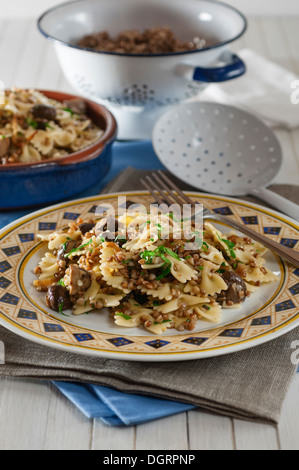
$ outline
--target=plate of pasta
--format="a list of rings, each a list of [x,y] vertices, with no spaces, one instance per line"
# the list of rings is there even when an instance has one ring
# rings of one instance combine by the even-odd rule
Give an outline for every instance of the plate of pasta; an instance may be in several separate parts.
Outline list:
[[[228,227],[232,217],[295,249],[299,249],[298,225],[284,216],[254,204],[221,196],[191,193],[192,198],[213,211],[228,215],[228,225],[222,225],[211,220],[205,220],[200,228],[188,219],[187,228],[183,218],[172,212],[151,211],[153,201],[148,193],[140,191],[127,194],[121,193],[97,196],[64,203],[43,209],[12,223],[1,231],[0,276],[0,323],[18,334],[39,343],[65,350],[97,356],[139,361],[167,361],[197,359],[231,353],[263,343],[283,334],[298,325],[299,287],[299,273],[261,245]]]

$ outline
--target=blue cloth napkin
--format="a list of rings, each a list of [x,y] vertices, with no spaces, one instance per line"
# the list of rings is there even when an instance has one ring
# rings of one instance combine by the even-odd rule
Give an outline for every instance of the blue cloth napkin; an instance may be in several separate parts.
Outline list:
[[[94,385],[68,382],[52,382],[87,418],[100,418],[106,424],[110,426],[127,426],[136,425],[194,409],[193,405],[186,404],[168,400],[145,396],[125,393],[106,387]]]
[[[88,418],[99,418],[106,424],[110,426],[127,426],[136,425],[195,409],[195,406],[178,402],[139,395],[125,393],[106,387],[88,384],[56,381],[52,383]],[[299,365],[297,371],[299,374]]]

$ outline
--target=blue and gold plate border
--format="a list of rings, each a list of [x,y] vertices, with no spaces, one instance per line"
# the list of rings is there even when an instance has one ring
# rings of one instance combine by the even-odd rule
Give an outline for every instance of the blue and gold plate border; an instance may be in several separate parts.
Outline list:
[[[299,270],[278,259],[281,272],[281,280],[273,296],[265,301],[261,308],[240,320],[221,327],[214,326],[205,331],[185,334],[156,336],[140,336],[112,334],[74,325],[65,318],[59,319],[48,313],[43,305],[39,305],[30,297],[24,277],[25,268],[31,256],[41,246],[37,241],[37,233],[50,231],[66,226],[68,222],[79,217],[87,218],[94,214],[97,205],[106,202],[116,207],[118,196],[127,196],[132,201],[146,205],[152,202],[151,196],[142,190],[126,193],[118,193],[96,196],[55,205],[33,213],[14,222],[0,231],[0,323],[15,333],[34,342],[68,351],[96,356],[127,360],[144,361],[172,361],[198,359],[226,354],[253,347],[281,336],[299,325]],[[299,228],[298,223],[281,214],[249,202],[220,196],[195,193],[187,193],[214,212],[226,215],[228,219],[233,218],[245,224],[278,242],[299,251]]]

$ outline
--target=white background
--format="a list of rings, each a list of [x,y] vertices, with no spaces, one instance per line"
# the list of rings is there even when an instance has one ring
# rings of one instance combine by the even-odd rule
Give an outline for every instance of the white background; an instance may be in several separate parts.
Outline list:
[[[253,15],[265,15],[269,16],[276,15],[290,15],[299,14],[299,0],[223,0],[227,3],[239,8],[244,14]],[[41,14],[44,10],[63,2],[56,0],[0,0],[1,12],[1,17],[35,17]],[[147,0],[138,0],[142,2]]]

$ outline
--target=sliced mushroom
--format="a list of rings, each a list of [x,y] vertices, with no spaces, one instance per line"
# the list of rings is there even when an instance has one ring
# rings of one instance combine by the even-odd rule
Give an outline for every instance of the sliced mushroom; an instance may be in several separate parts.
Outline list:
[[[238,304],[244,302],[247,296],[247,288],[245,283],[243,279],[237,274],[233,271],[226,270],[222,275],[222,276],[228,287],[227,291],[222,291],[216,299],[220,302],[225,302],[228,304]]]
[[[78,114],[86,114],[87,110],[86,102],[84,100],[75,98],[74,99],[66,100],[64,103],[65,106],[70,109],[73,113]]]
[[[47,296],[46,294],[46,300],[47,306],[53,310],[58,312],[59,311],[70,309],[72,305],[69,294],[67,289],[61,285],[53,285],[48,288]]]
[[[107,231],[112,233],[116,233],[121,230],[125,229],[125,225],[121,223],[116,219],[113,217],[102,218],[99,222],[98,221],[95,227],[95,232],[97,236]]]
[[[131,200],[126,200],[125,205],[125,207],[127,210],[131,208],[133,209],[132,206],[136,206],[135,207],[140,205],[140,204]]]
[[[95,227],[95,231],[96,235],[99,235],[108,230],[108,231],[115,232],[118,230],[118,222],[115,218],[111,217],[107,217],[109,218],[104,218],[102,219],[98,222],[97,223]]]
[[[55,120],[57,113],[56,108],[52,106],[41,104],[36,104],[31,108],[31,112],[34,118],[37,119],[44,119],[49,121],[54,120]]]
[[[9,137],[5,137],[0,138],[0,157],[4,157],[7,153],[9,149],[11,143],[11,139]]]
[[[85,292],[91,285],[91,277],[89,273],[83,269],[78,267],[78,266],[74,264],[69,266],[69,291],[71,296],[75,296],[80,293]]]
[[[121,223],[116,219],[112,217],[102,218],[96,225],[95,228],[95,233],[97,237],[101,236],[105,238],[105,240],[114,241],[120,246],[125,243],[125,235],[121,235],[121,233],[125,233],[126,229],[125,225]]]
[[[140,291],[134,291],[133,293],[134,299],[137,302],[141,305],[142,305],[148,302],[148,296],[145,294],[140,293]]]
[[[49,126],[48,121],[47,119],[43,119],[39,118],[40,119],[36,119],[36,124],[37,124],[36,128],[39,130],[46,130]]]
[[[61,246],[57,253],[58,259],[63,260],[65,260],[65,255],[71,252],[71,251],[79,246],[79,242],[75,240],[70,240],[61,245]]]
[[[95,226],[95,224],[93,223],[83,223],[79,225],[79,229],[82,235],[84,235],[92,230]]]

